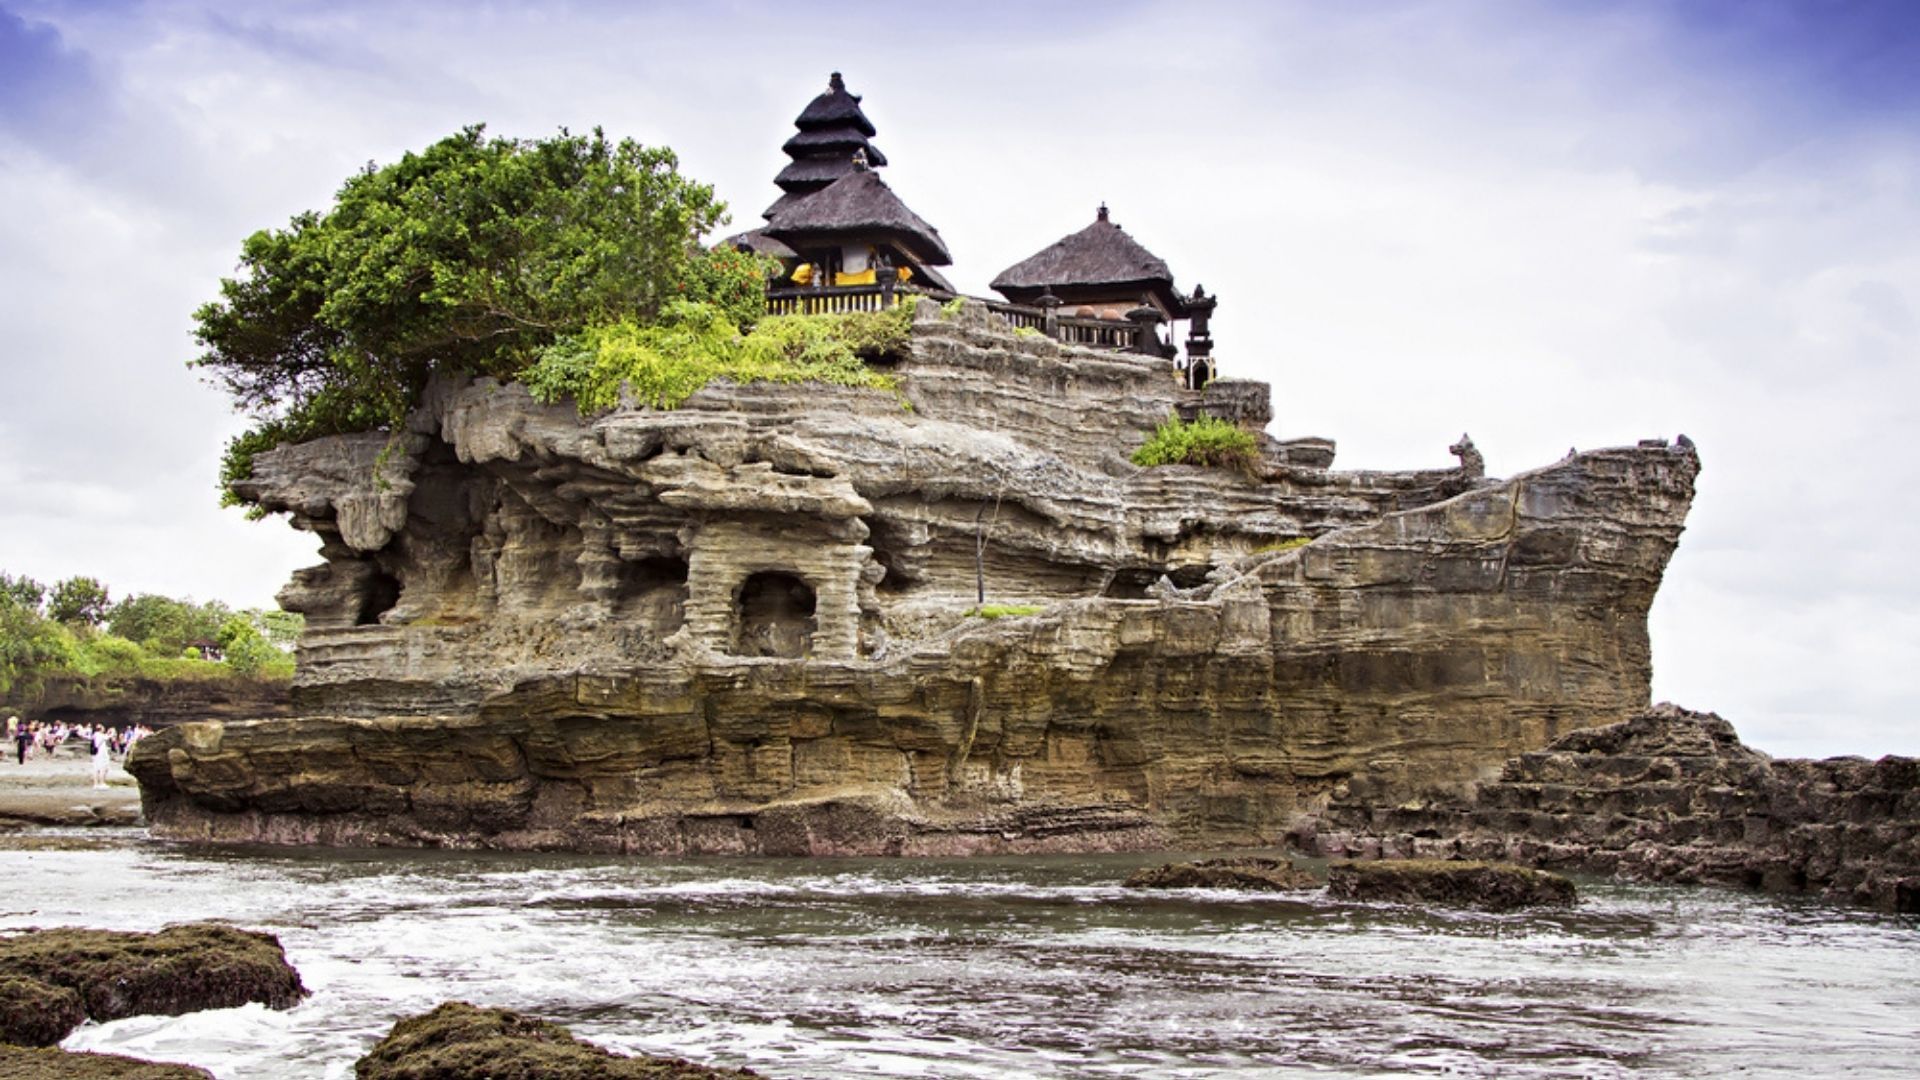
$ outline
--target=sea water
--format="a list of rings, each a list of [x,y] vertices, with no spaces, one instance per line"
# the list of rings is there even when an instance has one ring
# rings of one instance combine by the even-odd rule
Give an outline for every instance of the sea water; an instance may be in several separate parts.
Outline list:
[[[942,860],[588,858],[550,855],[197,848],[159,843],[128,831],[0,837],[0,930],[60,925],[147,930],[180,920],[216,919],[277,934],[313,995],[289,1011],[246,1008],[84,1025],[63,1046],[198,1064],[225,1078],[340,1078],[396,1020],[454,999],[551,1018],[604,1047],[754,1068],[770,1077],[1661,1076],[1920,1075],[1920,925],[1917,920],[1714,889],[1643,888],[1586,881],[1576,909],[1498,915],[1337,901],[1324,895],[1126,890],[1126,873],[1166,856],[1045,857]]]

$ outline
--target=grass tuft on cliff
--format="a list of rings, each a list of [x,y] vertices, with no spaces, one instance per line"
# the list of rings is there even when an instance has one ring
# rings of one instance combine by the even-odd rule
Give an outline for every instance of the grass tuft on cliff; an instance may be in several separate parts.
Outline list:
[[[991,604],[971,608],[965,613],[967,617],[974,617],[989,620],[1004,618],[1023,617],[1041,613],[1044,609],[1044,605],[1032,604],[1017,605],[1001,604]]]
[[[633,404],[672,410],[713,381],[798,383],[807,382],[888,390],[897,388],[892,377],[869,368],[864,360],[900,351],[908,340],[913,309],[905,303],[887,311],[765,317],[743,334],[728,313],[705,303],[670,303],[656,325],[626,320],[590,328],[550,346],[519,377],[537,399],[550,404],[571,398],[583,417],[621,405],[623,389]]]
[[[1187,465],[1235,469],[1251,474],[1258,462],[1258,446],[1253,435],[1232,422],[1203,415],[1190,422],[1172,414],[1131,457],[1132,463],[1144,467]]]

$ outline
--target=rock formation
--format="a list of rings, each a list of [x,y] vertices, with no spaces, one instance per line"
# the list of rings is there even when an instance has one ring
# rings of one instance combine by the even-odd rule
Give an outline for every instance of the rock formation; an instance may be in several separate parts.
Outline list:
[[[1263,891],[1287,891],[1318,888],[1321,883],[1312,873],[1294,866],[1291,860],[1248,856],[1171,863],[1156,867],[1143,868],[1129,875],[1124,884],[1130,888],[1206,888]]]
[[[1501,912],[1531,907],[1574,905],[1578,895],[1572,882],[1561,875],[1510,864],[1467,861],[1410,859],[1375,862],[1340,862],[1328,866],[1328,895],[1342,899],[1462,907]]]
[[[564,1026],[502,1009],[484,1009],[462,1002],[447,1002],[424,1014],[403,1019],[355,1065],[356,1080],[467,1080],[474,1077],[537,1077],[561,1080],[746,1080],[761,1075],[752,1070],[709,1067],[679,1059],[615,1054],[575,1038]]]
[[[1891,911],[1920,912],[1920,762],[1912,758],[1776,760],[1743,745],[1725,720],[1664,704],[1626,722],[1565,735],[1543,750],[1520,755],[1507,763],[1496,780],[1465,790],[1405,802],[1359,783],[1337,793],[1324,817],[1295,837],[1301,846],[1326,855],[1495,859],[1651,882],[1713,883],[1823,896]]]
[[[1265,385],[1227,380],[1186,391],[1168,362],[1012,334],[976,305],[951,316],[922,301],[907,348],[886,362],[900,389],[711,384],[674,412],[625,407],[588,420],[490,379],[436,383],[404,432],[316,440],[260,455],[242,494],[319,536],[324,564],[298,573],[280,601],[306,617],[291,719],[180,725],[140,744],[130,763],[155,832],[181,838],[360,844],[431,844],[669,852],[977,852],[1270,843],[1350,779],[1397,791],[1454,780],[1570,731],[1617,721],[1648,704],[1647,611],[1682,527],[1699,462],[1689,443],[1592,451],[1503,481],[1482,477],[1476,452],[1460,468],[1407,472],[1335,472],[1329,441],[1263,439],[1259,473],[1132,466],[1126,458],[1167,415],[1207,413],[1263,429],[1272,419]],[[980,595],[993,604],[1042,606],[1033,617],[970,619]]]

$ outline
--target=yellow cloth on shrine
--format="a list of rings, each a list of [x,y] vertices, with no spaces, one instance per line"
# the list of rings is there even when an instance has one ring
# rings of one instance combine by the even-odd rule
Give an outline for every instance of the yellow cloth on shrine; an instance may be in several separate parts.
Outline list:
[[[790,276],[790,280],[800,285],[807,285],[811,283],[814,273],[814,267],[809,263],[800,263],[793,271]]]
[[[871,267],[866,270],[852,273],[844,272],[834,274],[834,285],[841,286],[873,285],[877,283],[876,271]]]
[[[912,276],[911,268],[904,266],[896,268],[897,280],[903,283],[910,281]]]

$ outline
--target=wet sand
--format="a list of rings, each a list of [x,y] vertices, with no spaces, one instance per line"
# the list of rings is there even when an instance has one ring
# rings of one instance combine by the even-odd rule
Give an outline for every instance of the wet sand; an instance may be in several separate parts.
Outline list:
[[[92,788],[90,756],[76,743],[51,756],[36,754],[23,765],[17,764],[11,745],[0,763],[0,830],[45,826],[137,825],[140,820],[138,785],[116,760],[109,771],[107,789]]]

